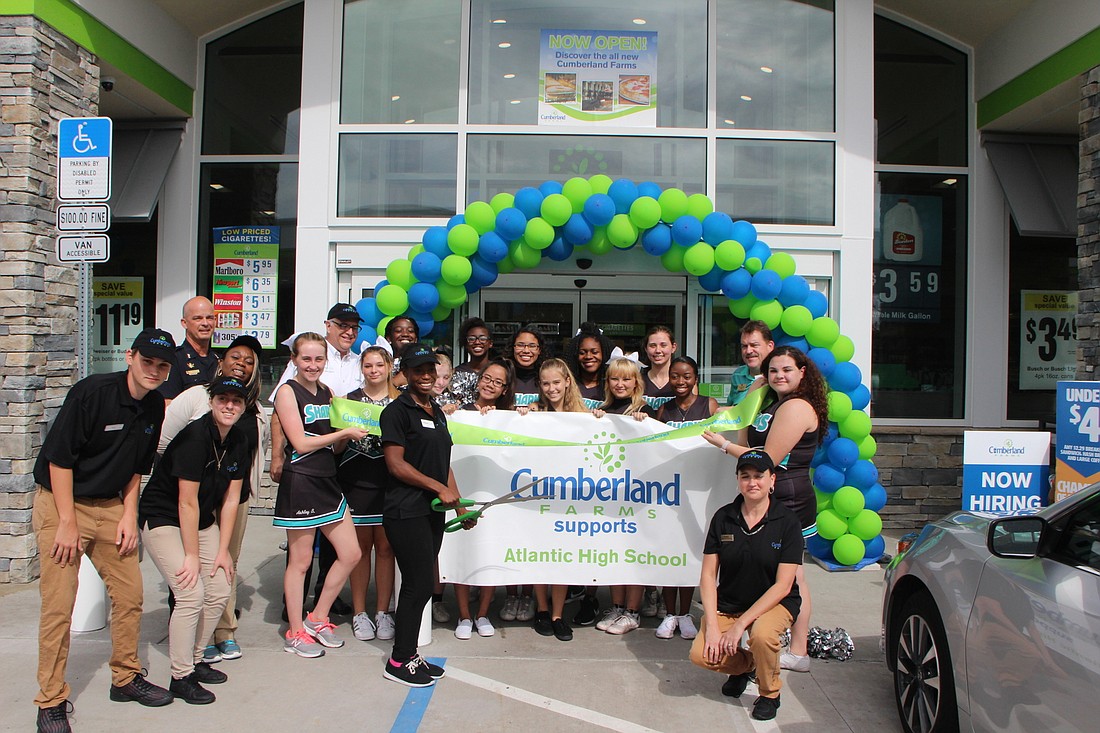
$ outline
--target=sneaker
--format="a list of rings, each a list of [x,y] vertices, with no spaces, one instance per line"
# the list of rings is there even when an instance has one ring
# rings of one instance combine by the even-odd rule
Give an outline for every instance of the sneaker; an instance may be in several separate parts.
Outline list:
[[[330,648],[339,648],[344,645],[344,641],[338,638],[335,634],[335,625],[328,621],[322,621],[314,619],[312,613],[306,615],[306,617],[303,623],[305,631],[324,646]]]
[[[194,670],[190,676],[195,681],[204,684],[219,684],[224,683],[229,679],[226,674],[204,662],[199,662],[194,665]]]
[[[744,693],[749,681],[750,675],[746,673],[739,675],[730,675],[727,680],[723,685],[721,689],[722,694],[729,697],[738,698]]]
[[[72,729],[68,721],[68,714],[72,712],[74,706],[67,700],[51,707],[40,708],[37,715],[37,733],[71,733]]]
[[[482,637],[492,637],[495,633],[495,629],[488,618],[484,616],[476,618],[475,624],[478,635]]]
[[[580,601],[580,606],[573,620],[573,624],[579,626],[587,626],[595,622],[599,612],[599,602],[596,596],[583,596]]]
[[[780,706],[780,695],[776,695],[776,698],[758,697],[753,707],[752,714],[753,719],[764,721],[775,719],[777,710]]]
[[[606,630],[608,634],[619,635],[623,635],[638,628],[640,624],[638,612],[628,611],[624,611]]]
[[[641,617],[653,617],[657,615],[657,605],[660,594],[659,589],[654,588],[644,592],[644,598],[640,612]]]
[[[551,636],[555,634],[549,612],[541,611],[536,614],[533,625],[535,632],[542,636]]]
[[[796,655],[789,652],[783,652],[780,656],[780,667],[781,669],[804,673],[809,671],[810,666],[809,657]]]
[[[204,649],[203,656],[203,661],[209,664],[214,664],[220,662],[223,658],[217,645],[209,645]]]
[[[681,638],[688,640],[692,640],[697,636],[698,630],[694,623],[693,618],[688,614],[679,617],[679,630]]]
[[[130,682],[121,686],[111,686],[109,695],[111,700],[117,702],[135,701],[142,705],[149,707],[160,707],[171,703],[174,699],[172,693],[165,689],[148,682],[145,678],[144,673],[136,674]]]
[[[471,638],[473,629],[473,619],[460,619],[456,627],[454,633],[455,637],[461,640],[467,640]]]
[[[606,631],[625,611],[624,607],[616,605],[612,605],[604,614],[600,621],[596,623],[596,629],[602,631]]]
[[[679,617],[672,615],[667,615],[658,626],[655,633],[656,637],[662,639],[672,639],[678,627],[679,621]]]
[[[667,607],[665,603],[663,595],[661,595],[658,600],[657,605],[657,611],[656,616],[661,619],[666,618],[668,614]]]
[[[212,704],[217,699],[213,693],[203,688],[193,673],[184,678],[171,680],[169,689],[174,696],[189,704],[198,705]]]
[[[376,628],[376,638],[380,640],[392,640],[395,635],[395,622],[392,616],[389,612],[378,612],[374,620],[374,624]]]
[[[315,658],[323,656],[325,652],[322,646],[316,642],[312,636],[303,629],[296,634],[292,635],[289,629],[284,640],[284,652],[293,653],[305,658]]]
[[[443,601],[436,601],[432,603],[432,613],[433,621],[437,623],[444,624],[451,622],[451,616],[446,606]]]
[[[421,657],[417,656],[403,663],[398,663],[390,658],[384,659],[384,666],[383,677],[392,681],[411,687],[428,687],[435,684],[435,680],[421,661]]]
[[[376,635],[376,629],[374,624],[366,612],[356,613],[352,620],[353,634],[356,639],[362,641],[367,641],[375,639]]]
[[[536,603],[534,598],[530,596],[524,596],[518,599],[516,618],[517,621],[526,622],[531,621],[534,617],[536,610]]]
[[[446,676],[445,670],[442,666],[431,663],[418,653],[415,658],[419,661],[419,663],[428,673],[433,679],[440,679]]]
[[[499,618],[504,622],[516,621],[519,602],[518,596],[508,595],[504,604],[499,611]]]
[[[554,636],[561,641],[571,641],[573,638],[573,634],[572,630],[567,623],[563,619],[559,618],[551,621]]]
[[[241,648],[235,640],[228,639],[222,642],[219,642],[216,646],[219,652],[221,659],[226,660],[232,660],[239,659],[243,654]],[[206,658],[204,653],[204,661],[210,662]]]

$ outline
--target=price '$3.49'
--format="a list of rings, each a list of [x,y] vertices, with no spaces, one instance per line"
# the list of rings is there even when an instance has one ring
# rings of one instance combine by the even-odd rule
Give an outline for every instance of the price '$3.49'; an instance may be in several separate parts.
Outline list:
[[[1071,342],[1076,341],[1077,331],[1075,322],[1073,318],[1062,317],[1057,319],[1050,316],[1045,316],[1038,319],[1029,318],[1025,325],[1026,334],[1025,338],[1029,344],[1034,344],[1038,338],[1040,342],[1037,348],[1037,354],[1042,361],[1050,362],[1056,359],[1057,355],[1059,342]]]

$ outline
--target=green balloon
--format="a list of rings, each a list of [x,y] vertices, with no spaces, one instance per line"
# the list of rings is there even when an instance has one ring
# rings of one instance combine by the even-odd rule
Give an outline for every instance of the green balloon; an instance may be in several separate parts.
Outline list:
[[[776,300],[769,301],[759,301],[753,305],[750,311],[750,318],[753,320],[760,320],[767,324],[770,329],[774,329],[778,327],[780,323],[783,311],[782,305]]]
[[[804,306],[800,305],[794,305],[784,309],[780,323],[783,330],[786,334],[795,337],[800,337],[805,335],[812,325],[814,319],[810,310]]]
[[[469,259],[465,257],[453,254],[448,256],[442,261],[441,270],[441,276],[444,281],[452,285],[460,286],[465,284],[472,275],[472,265]]]
[[[880,516],[875,512],[869,509],[864,509],[848,521],[849,532],[857,537],[861,540],[868,541],[881,534],[883,524]]]
[[[860,441],[869,436],[872,428],[871,419],[867,414],[861,410],[853,410],[842,422],[838,422],[839,431],[841,436],[851,439],[858,444]]]
[[[640,196],[630,205],[629,218],[639,229],[644,230],[651,228],[659,222],[661,217],[661,207],[657,200],[647,196]]]
[[[660,258],[663,267],[668,271],[674,273],[679,273],[683,271],[684,267],[684,258],[688,249],[678,244],[673,244]]]
[[[821,491],[815,488],[814,490],[816,502],[816,511],[818,513],[831,508],[832,495]]]
[[[749,274],[755,274],[763,269],[763,263],[758,256],[745,259],[744,268],[751,273]]]
[[[490,204],[482,201],[475,201],[467,206],[464,213],[465,222],[471,226],[481,235],[493,230],[496,224],[496,212]]]
[[[462,305],[466,301],[467,295],[465,288],[461,285],[455,285],[440,279],[436,284],[437,289],[440,295],[440,304],[453,309]]]
[[[419,254],[425,251],[424,245],[418,243],[410,249],[407,258],[410,262]]]
[[[877,443],[871,434],[858,443],[859,450],[858,454],[860,459],[869,460],[874,456],[877,450]]]
[[[593,236],[586,246],[589,252],[593,255],[597,256],[609,253],[614,248],[608,237],[607,226],[594,227]]]
[[[386,316],[380,320],[377,325],[376,330],[379,333],[384,333],[387,326],[393,320],[393,316]]]
[[[834,343],[829,348],[838,362],[849,361],[853,358],[855,350],[854,343],[851,338],[841,334]]]
[[[789,254],[785,252],[773,252],[765,264],[763,268],[776,272],[781,278],[785,278],[794,274],[796,270],[796,266],[794,258]]]
[[[556,235],[554,228],[549,222],[539,216],[528,220],[523,238],[528,246],[533,249],[540,251],[546,248],[552,244]],[[517,259],[517,265],[521,264]]]
[[[839,537],[834,541],[832,549],[834,557],[839,564],[849,566],[854,566],[863,559],[865,551],[865,545],[859,538],[852,534],[845,533]]]
[[[718,266],[727,271],[733,271],[738,269],[744,264],[745,258],[745,249],[740,243],[734,240],[725,240],[718,245],[715,250],[715,261]]]
[[[705,242],[699,242],[687,248],[684,256],[683,263],[684,267],[688,273],[697,276],[701,276],[707,274],[714,268],[715,262],[715,249]]]
[[[847,522],[845,518],[841,516],[833,509],[827,509],[817,514],[817,527],[818,533],[823,539],[834,540],[847,532]]]
[[[708,215],[714,211],[713,203],[705,194],[699,193],[690,195],[687,200],[686,212],[685,213],[701,221]]]
[[[436,308],[432,310],[431,314],[434,321],[440,322],[450,317],[453,309],[440,303]]]
[[[857,515],[864,509],[865,501],[863,493],[857,488],[850,486],[844,486],[833,493],[832,506],[832,510],[841,516],[847,519]],[[844,529],[847,530],[847,524]]]
[[[477,231],[473,226],[463,223],[455,226],[448,232],[447,239],[447,244],[452,253],[467,257],[472,255],[478,250],[479,236]]]
[[[381,312],[389,316],[395,316],[404,313],[408,307],[408,295],[407,291],[397,284],[390,283],[381,288],[375,295],[375,301],[376,305]]]
[[[509,246],[509,254],[516,267],[520,269],[531,269],[537,266],[541,260],[541,254],[539,250],[535,249],[528,245],[525,239],[521,238],[512,242]]]
[[[498,274],[505,275],[512,273],[516,268],[514,263],[509,255],[499,262],[497,264]]]
[[[828,412],[828,419],[832,422],[839,423],[849,416],[853,411],[851,399],[847,394],[836,391],[830,391],[827,396]]]
[[[592,193],[606,194],[613,182],[611,178],[604,174],[595,174],[588,179],[592,189]]]
[[[616,214],[607,226],[606,233],[607,238],[613,246],[624,249],[630,247],[637,241],[639,233],[639,229],[632,220],[630,216],[626,214]]]
[[[729,301],[729,309],[734,316],[739,319],[749,319],[752,308],[759,302],[757,298],[750,293],[739,299]]]
[[[411,262],[407,259],[399,259],[391,262],[386,268],[386,278],[389,283],[397,285],[406,291],[414,284],[419,281],[412,275]]]
[[[570,200],[562,194],[554,193],[544,198],[540,210],[541,216],[546,222],[555,227],[564,225],[574,212]]]
[[[572,206],[572,213],[581,213],[587,199],[592,195],[593,191],[591,183],[586,179],[578,177],[568,179],[563,186],[562,194],[568,199]]]
[[[494,212],[498,214],[506,208],[510,208],[514,206],[514,195],[506,192],[500,192],[491,198],[490,205]]]
[[[670,188],[663,191],[660,195],[658,199],[661,209],[661,217],[663,221],[670,224],[687,212],[688,198],[686,194],[681,190],[677,188]]]
[[[805,336],[810,345],[814,347],[819,347],[828,348],[836,341],[839,336],[839,326],[833,319],[825,316],[814,319]]]

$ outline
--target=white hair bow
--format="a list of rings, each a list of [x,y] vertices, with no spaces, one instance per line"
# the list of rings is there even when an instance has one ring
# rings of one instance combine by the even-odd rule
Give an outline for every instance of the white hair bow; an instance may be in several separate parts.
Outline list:
[[[615,346],[612,351],[610,357],[606,363],[610,364],[614,360],[618,358],[624,358],[634,362],[640,366],[641,366],[641,362],[639,358],[638,352],[624,353],[620,347]]]
[[[291,348],[295,339],[304,332],[297,332],[292,334],[287,338],[280,343],[290,348]]]
[[[379,335],[373,345],[373,346],[381,348],[387,352],[392,356],[394,355],[392,346],[388,340],[383,336]]]
[[[578,328],[575,334],[575,337],[581,335],[582,333],[582,329]],[[604,332],[602,328],[598,328],[599,333],[602,335]]]

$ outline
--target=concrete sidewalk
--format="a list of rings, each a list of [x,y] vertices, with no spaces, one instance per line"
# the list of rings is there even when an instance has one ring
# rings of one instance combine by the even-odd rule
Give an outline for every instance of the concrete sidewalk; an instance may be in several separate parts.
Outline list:
[[[882,569],[875,565],[857,572],[830,573],[810,564],[806,574],[813,593],[813,626],[846,628],[856,644],[856,655],[847,662],[813,660],[810,674],[783,673],[782,705],[775,721],[760,724],[749,717],[757,689],[752,684],[739,701],[719,694],[724,677],[694,667],[686,660],[690,642],[655,638],[656,619],[645,619],[642,628],[621,638],[579,627],[571,643],[537,635],[528,624],[496,622],[501,595],[493,607],[496,637],[458,641],[450,628],[436,626],[432,645],[421,648],[425,656],[444,659],[449,676],[430,689],[413,691],[383,679],[381,673],[389,642],[357,642],[345,617],[338,630],[348,644],[313,661],[283,653],[279,615],[284,554],[277,547],[285,536],[263,516],[250,517],[239,570],[241,620],[238,638],[244,657],[218,665],[231,677],[227,684],[210,687],[219,700],[210,706],[191,706],[178,701],[160,710],[108,701],[110,640],[107,630],[73,636],[68,672],[75,711],[70,721],[77,732],[244,729],[269,733],[327,728],[374,731],[593,731],[777,730],[828,733],[835,731],[899,731],[890,675],[879,651]],[[0,593],[0,637],[6,650],[0,697],[0,730],[34,730],[39,596],[36,583]],[[152,683],[168,685],[166,586],[150,560],[142,562],[146,600],[140,653]],[[446,599],[453,612],[453,597],[448,589]]]

